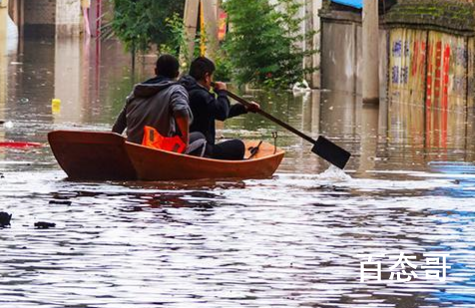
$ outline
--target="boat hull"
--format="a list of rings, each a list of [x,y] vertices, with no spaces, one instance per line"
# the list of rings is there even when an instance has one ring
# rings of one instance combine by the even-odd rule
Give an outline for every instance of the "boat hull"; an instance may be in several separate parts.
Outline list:
[[[112,133],[90,132],[66,131],[55,131],[48,134],[48,140],[54,155],[60,166],[67,174],[70,179],[75,180],[138,180],[137,175],[125,148],[125,140],[122,136]]]
[[[60,166],[67,174],[70,179],[77,180],[125,180],[164,181],[206,179],[222,179],[226,178],[249,179],[268,178],[272,176],[282,162],[285,152],[267,143],[262,143],[257,154],[253,158],[240,161],[230,161],[202,158],[159,150],[128,142],[120,135],[114,133],[104,132],[55,131],[48,134],[48,139],[53,152]],[[259,141],[247,141],[246,148],[257,145]],[[251,155],[248,151],[247,156]]]

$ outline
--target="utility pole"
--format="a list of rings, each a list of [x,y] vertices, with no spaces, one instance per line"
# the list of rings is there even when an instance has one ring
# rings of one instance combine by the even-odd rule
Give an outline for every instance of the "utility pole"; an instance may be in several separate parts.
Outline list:
[[[364,0],[363,7],[362,49],[363,55],[363,82],[362,86],[363,102],[368,103],[379,104],[379,27],[378,4],[378,0]]]

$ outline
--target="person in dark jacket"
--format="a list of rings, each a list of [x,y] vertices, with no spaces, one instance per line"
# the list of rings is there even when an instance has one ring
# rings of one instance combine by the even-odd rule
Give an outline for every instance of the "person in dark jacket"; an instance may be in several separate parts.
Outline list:
[[[163,137],[169,137],[180,136],[180,138],[187,147],[187,153],[191,154],[200,155],[192,151],[197,150],[196,142],[193,148],[189,146],[191,142],[202,140],[202,147],[204,151],[204,136],[198,133],[190,134],[189,127],[193,119],[192,112],[189,105],[188,94],[185,88],[176,81],[179,74],[179,63],[177,59],[170,55],[162,55],[157,59],[155,70],[156,76],[142,83],[135,85],[131,94],[127,97],[125,106],[119,115],[111,131],[121,134],[126,130],[127,140],[134,143],[141,144],[143,140],[145,126],[149,126],[155,128]]]
[[[207,157],[218,159],[235,160],[240,160],[244,158],[245,152],[245,144],[240,140],[236,139],[226,141],[216,144],[216,133],[215,120],[224,121],[227,119],[247,113],[248,111],[255,112],[261,107],[254,101],[250,107],[246,107],[240,104],[231,105],[226,92],[227,88],[225,83],[219,82],[214,82],[214,93],[210,92],[213,82],[213,74],[216,68],[212,61],[204,57],[199,57],[192,62],[190,69],[189,75],[185,76],[180,80],[181,84],[185,87],[189,95],[190,106],[194,117],[194,120],[190,128],[191,132],[201,132],[205,137],[207,142],[206,153]]]

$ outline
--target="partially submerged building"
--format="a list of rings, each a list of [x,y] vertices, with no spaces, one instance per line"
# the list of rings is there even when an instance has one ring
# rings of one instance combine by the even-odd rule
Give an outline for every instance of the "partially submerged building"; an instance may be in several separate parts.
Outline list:
[[[14,26],[10,22],[10,27],[15,26],[20,37],[78,37],[84,30],[85,25],[83,18],[84,14],[88,14],[92,34],[95,34],[98,27],[103,16],[103,7],[108,5],[109,1],[95,0],[0,0],[0,8],[7,9],[9,14],[9,19],[14,21]],[[3,21],[0,16],[0,23]],[[0,38],[2,38],[2,33],[0,33]]]
[[[397,2],[380,1],[380,34],[378,39],[380,47],[380,96],[387,105],[388,111],[388,123],[393,131],[424,132],[424,144],[445,147],[448,136],[466,136],[465,132],[457,131],[462,128],[466,130],[471,129],[471,122],[466,125],[450,125],[466,120],[468,115],[473,113],[474,100],[475,40],[475,5],[469,1],[442,0],[401,0]],[[361,94],[361,68],[363,64],[361,60],[361,1],[355,0],[328,0],[319,14],[322,19],[322,87],[338,91],[343,91]],[[405,118],[402,122],[394,119]]]
[[[319,12],[321,20],[321,70],[322,76],[321,87],[325,89],[329,89],[361,94],[362,58],[362,10],[363,0],[334,0],[330,1],[325,1],[322,8]],[[385,63],[386,59],[387,42],[385,38],[388,32],[382,27],[380,27],[380,36],[379,40],[380,48],[380,63]],[[380,5],[379,9],[380,15],[384,15],[396,2],[396,0],[389,1],[380,1]],[[384,80],[386,73],[385,65],[381,65],[380,80]]]

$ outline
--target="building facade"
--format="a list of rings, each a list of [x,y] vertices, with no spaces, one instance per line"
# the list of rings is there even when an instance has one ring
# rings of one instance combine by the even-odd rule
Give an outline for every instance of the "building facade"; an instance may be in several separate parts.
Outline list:
[[[446,148],[450,136],[464,136],[474,129],[474,125],[466,120],[474,115],[475,99],[474,77],[475,73],[475,6],[472,1],[442,0],[401,0],[385,12],[380,12],[380,33],[378,38],[380,47],[380,97],[384,101],[391,140],[398,140],[423,144],[427,147]],[[362,75],[361,46],[361,10],[337,6],[326,6],[320,14],[322,21],[322,87],[338,92],[361,94]],[[464,138],[458,138],[457,142],[464,142]]]
[[[73,37],[78,36],[84,31],[84,13],[89,15],[89,20],[92,21],[90,26],[94,35],[96,26],[96,20],[102,16],[101,8],[102,6],[102,0],[93,0],[89,1],[79,0],[0,0],[3,6],[3,10],[7,9],[9,17],[15,23],[19,37]],[[85,6],[88,9],[84,10]]]

